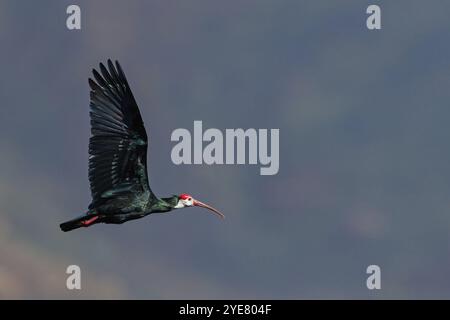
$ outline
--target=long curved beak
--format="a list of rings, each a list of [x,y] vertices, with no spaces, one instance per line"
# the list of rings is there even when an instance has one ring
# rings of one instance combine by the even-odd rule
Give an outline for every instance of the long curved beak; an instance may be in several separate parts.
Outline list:
[[[220,217],[220,218],[224,219],[226,217],[221,212],[214,208],[206,204],[194,199],[193,201],[193,205],[198,207],[202,207],[210,210]]]

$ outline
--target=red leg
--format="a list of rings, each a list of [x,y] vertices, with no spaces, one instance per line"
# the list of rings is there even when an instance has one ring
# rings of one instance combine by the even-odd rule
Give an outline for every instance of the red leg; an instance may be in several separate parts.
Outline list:
[[[90,219],[83,221],[81,221],[81,224],[86,227],[90,225],[99,218],[97,217],[99,216],[95,216]]]

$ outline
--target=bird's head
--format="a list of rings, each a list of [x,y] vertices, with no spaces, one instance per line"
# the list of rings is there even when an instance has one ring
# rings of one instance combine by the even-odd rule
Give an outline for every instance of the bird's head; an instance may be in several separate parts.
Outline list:
[[[191,195],[187,194],[182,194],[178,196],[178,201],[174,208],[176,209],[190,207],[194,206],[201,207],[211,210],[213,213],[217,215],[223,219],[225,217],[221,212],[214,208],[193,198]]]

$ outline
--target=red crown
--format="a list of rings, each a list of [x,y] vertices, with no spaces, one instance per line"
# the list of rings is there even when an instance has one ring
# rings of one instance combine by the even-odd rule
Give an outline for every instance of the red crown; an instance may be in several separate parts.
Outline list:
[[[183,200],[187,200],[188,198],[192,198],[192,196],[188,194],[181,194],[180,196],[179,194],[179,199]]]

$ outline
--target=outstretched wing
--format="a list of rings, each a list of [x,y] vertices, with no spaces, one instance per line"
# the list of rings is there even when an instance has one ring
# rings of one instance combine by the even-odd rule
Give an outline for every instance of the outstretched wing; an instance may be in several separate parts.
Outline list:
[[[100,62],[100,73],[94,69],[93,73],[95,80],[89,79],[90,91],[90,100],[91,136],[89,146],[89,177],[92,199],[91,208],[101,204],[107,198],[130,192],[143,192],[147,190],[152,194],[148,184],[148,180],[146,160],[148,139],[144,125],[137,105],[125,76],[118,62],[113,63],[108,59],[108,69]]]

